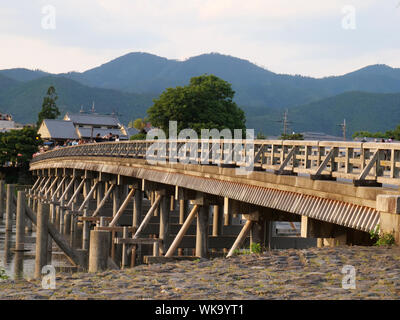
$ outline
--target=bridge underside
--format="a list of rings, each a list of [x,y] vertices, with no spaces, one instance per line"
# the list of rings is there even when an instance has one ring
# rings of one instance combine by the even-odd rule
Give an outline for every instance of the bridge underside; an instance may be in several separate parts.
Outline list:
[[[39,161],[31,164],[31,170],[44,171],[48,169],[68,169],[85,170],[134,178],[149,182],[153,182],[196,191],[228,199],[231,209],[237,213],[243,214],[272,209],[298,215],[366,232],[374,229],[380,222],[380,214],[376,207],[376,197],[380,194],[389,195],[398,193],[394,190],[370,187],[356,187],[350,184],[328,181],[313,180],[299,176],[286,176],[263,172],[252,172],[246,175],[237,175],[235,169],[208,165],[204,166],[177,164],[169,164],[153,166],[140,159],[119,159],[107,157],[81,157],[79,158],[68,158]]]

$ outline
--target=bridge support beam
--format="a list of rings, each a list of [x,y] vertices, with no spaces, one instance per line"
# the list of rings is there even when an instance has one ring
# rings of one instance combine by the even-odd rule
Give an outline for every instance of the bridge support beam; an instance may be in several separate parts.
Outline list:
[[[380,229],[382,233],[389,233],[393,234],[396,245],[400,245],[400,196],[396,195],[377,195],[376,207],[380,214]]]
[[[302,216],[301,225],[301,237],[308,238],[319,238],[318,243],[318,247],[327,246],[333,247],[336,245],[345,245],[347,242],[347,234],[343,227],[326,222],[311,218],[306,216]]]
[[[270,209],[266,212],[262,212],[266,210],[260,209],[261,210],[256,210],[248,214],[243,214],[243,217],[247,220],[252,222],[250,230],[250,247],[251,249],[253,244],[259,244],[261,250],[270,249],[271,239],[271,232],[270,227],[272,223],[271,216],[272,213]]]
[[[196,238],[196,246],[195,253],[197,257],[208,258],[209,254],[209,245],[208,241],[209,233],[209,223],[210,209],[210,205],[219,205],[221,201],[220,201],[218,197],[211,195],[198,192],[197,191],[195,199],[190,202],[194,205],[199,205],[199,210],[197,215]]]
[[[302,215],[301,226],[301,237],[308,238],[317,238],[318,247],[328,246],[333,247],[339,245],[371,245],[372,243],[370,238],[369,233],[349,228],[331,223],[303,216]]]

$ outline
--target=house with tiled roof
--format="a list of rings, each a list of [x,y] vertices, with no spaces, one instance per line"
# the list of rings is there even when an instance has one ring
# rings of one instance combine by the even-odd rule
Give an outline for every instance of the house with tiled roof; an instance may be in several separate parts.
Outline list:
[[[127,140],[129,135],[126,128],[120,122],[115,115],[102,115],[94,113],[68,113],[64,116],[63,120],[59,120],[45,119],[42,123],[38,131],[41,135],[42,139],[49,141],[55,141],[62,142],[60,141],[81,139],[88,140],[95,138],[98,134],[102,137],[110,133],[115,136],[118,135],[120,140]]]

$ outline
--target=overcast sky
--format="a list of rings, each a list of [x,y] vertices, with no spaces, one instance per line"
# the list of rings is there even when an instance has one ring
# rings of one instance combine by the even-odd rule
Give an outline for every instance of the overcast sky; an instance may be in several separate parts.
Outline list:
[[[300,74],[318,77],[343,74],[371,64],[387,64],[393,67],[400,67],[400,0],[67,0],[0,0],[0,69],[23,67],[56,73],[72,71],[84,71],[107,62],[126,53],[139,51],[151,53],[171,59],[184,59],[204,53],[217,52],[246,59],[277,73]]]

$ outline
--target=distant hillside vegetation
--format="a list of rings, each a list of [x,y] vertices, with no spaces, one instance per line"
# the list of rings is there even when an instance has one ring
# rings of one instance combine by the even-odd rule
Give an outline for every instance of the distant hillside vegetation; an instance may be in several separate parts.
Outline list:
[[[16,69],[0,70],[0,111],[11,112],[19,122],[34,121],[45,93],[50,83],[55,86],[60,98],[59,105],[62,110],[79,111],[81,105],[88,109],[94,100],[99,112],[110,113],[114,111],[120,113],[125,124],[136,117],[145,115],[147,108],[152,105],[152,98],[156,97],[167,88],[188,84],[191,77],[206,74],[213,74],[232,84],[236,93],[234,100],[245,111],[248,126],[266,134],[280,134],[282,126],[278,121],[282,119],[283,110],[288,109],[293,131],[320,131],[335,135],[341,135],[339,124],[346,118],[349,135],[357,130],[384,131],[391,129],[400,122],[399,116],[400,69],[382,65],[373,65],[339,76],[316,78],[293,75],[277,74],[246,60],[216,53],[204,54],[181,61],[168,59],[147,53],[136,52],[122,56],[95,68],[80,73],[76,72],[54,75],[38,70]]]
[[[16,69],[12,69],[0,70],[0,75],[3,75],[14,80],[24,82],[33,80],[48,76],[51,74],[38,70],[32,70],[21,68],[14,68]]]
[[[0,111],[11,113],[16,121],[24,123],[31,123],[36,121],[38,112],[41,110],[43,99],[49,86],[54,86],[59,97],[57,104],[63,116],[66,111],[78,112],[82,105],[86,111],[90,109],[94,100],[96,111],[100,113],[110,113],[115,112],[120,115],[121,121],[126,124],[131,120],[144,115],[148,107],[152,105],[152,100],[153,96],[128,93],[107,89],[87,87],[75,81],[60,77],[46,77],[31,81],[22,83],[0,94]]]
[[[290,124],[291,131],[300,132],[310,131],[319,132],[323,132],[333,135],[341,136],[342,132],[339,125],[346,119],[348,137],[351,137],[352,133],[363,130],[372,131],[385,131],[396,127],[400,122],[400,94],[379,94],[363,92],[348,92],[311,103],[289,109],[289,120],[294,123]],[[263,116],[248,116],[247,121],[248,127],[254,128],[258,131],[275,134],[280,134],[283,125],[274,121],[282,119],[282,113],[271,110]]]

